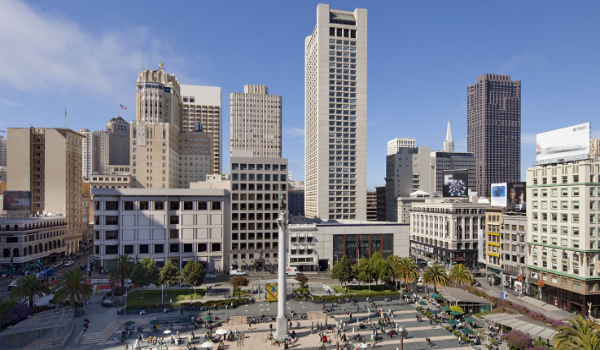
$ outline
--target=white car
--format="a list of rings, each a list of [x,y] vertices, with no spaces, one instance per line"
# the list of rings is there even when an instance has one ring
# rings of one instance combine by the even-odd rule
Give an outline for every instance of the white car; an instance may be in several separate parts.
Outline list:
[[[242,270],[231,270],[230,273],[231,276],[244,276],[248,275],[247,272],[246,272]]]
[[[17,280],[13,280],[7,287],[7,290],[11,290],[13,288],[17,285]]]
[[[205,277],[205,279],[216,279],[216,276],[212,274],[206,274]]]
[[[64,263],[65,268],[66,267],[68,267],[74,264],[74,261],[70,260]]]

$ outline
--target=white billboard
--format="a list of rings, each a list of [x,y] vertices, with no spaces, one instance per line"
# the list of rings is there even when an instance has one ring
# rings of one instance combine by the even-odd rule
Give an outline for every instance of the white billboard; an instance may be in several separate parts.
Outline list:
[[[555,130],[536,135],[536,161],[541,162],[553,160],[587,159],[589,153],[590,135],[590,122]]]
[[[494,207],[506,207],[507,183],[494,183],[496,184],[491,184],[491,206]]]

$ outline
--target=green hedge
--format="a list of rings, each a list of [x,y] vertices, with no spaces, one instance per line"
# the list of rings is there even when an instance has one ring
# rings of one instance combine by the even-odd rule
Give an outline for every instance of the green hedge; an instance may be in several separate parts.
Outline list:
[[[156,304],[156,303],[145,305],[140,305],[128,306],[127,309],[140,310],[151,308],[183,308],[192,306],[193,307],[200,307],[204,306],[208,307],[212,307],[215,305],[220,306],[231,305],[232,300],[235,305],[244,304],[247,302],[247,298],[234,298],[236,299],[214,300],[209,300],[202,302],[194,302],[190,304],[189,302],[161,303]]]
[[[315,296],[315,302],[320,301],[335,301],[339,299],[343,299],[348,298],[352,299],[355,298],[376,297],[381,296],[398,296],[400,293],[393,291],[386,291],[382,292],[374,292],[368,295],[362,294],[353,294],[337,295]]]

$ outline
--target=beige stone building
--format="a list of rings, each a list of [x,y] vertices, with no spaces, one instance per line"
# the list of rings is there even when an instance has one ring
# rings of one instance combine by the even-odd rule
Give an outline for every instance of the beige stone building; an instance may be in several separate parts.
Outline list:
[[[319,4],[317,8],[317,22],[311,34],[305,39],[305,172],[306,176],[305,213],[308,218],[366,220],[366,174],[367,108],[367,9],[357,9],[353,12],[330,9],[329,5]]]
[[[169,75],[160,64],[158,70],[151,71],[147,69],[139,73],[137,83],[136,121],[132,122],[130,130],[131,150],[130,164],[133,176],[132,187],[143,188],[178,188],[178,144],[181,121],[181,113],[182,107],[179,83],[174,75]]]
[[[181,92],[183,105],[181,127],[181,131],[201,131],[213,136],[213,153],[214,174],[220,174],[222,169],[222,95],[220,87],[189,85],[181,84]]]
[[[48,211],[66,216],[68,220],[65,241],[67,254],[77,251],[84,230],[87,224],[86,212],[82,203],[82,141],[85,136],[68,128],[60,128],[48,129],[47,128],[8,128],[9,145],[8,160],[8,190],[23,191],[31,191],[31,210],[33,214]]]
[[[212,135],[204,132],[183,132],[179,134],[179,166],[178,170],[179,174],[178,185],[179,188],[190,188],[190,182],[205,181],[207,176],[214,173],[214,158],[212,157],[214,144]]]
[[[261,158],[282,158],[282,97],[278,95],[269,95],[267,86],[257,85],[244,85],[244,93],[231,93],[230,106],[231,111],[230,118],[230,153],[237,150],[248,151],[252,151],[254,157]]]

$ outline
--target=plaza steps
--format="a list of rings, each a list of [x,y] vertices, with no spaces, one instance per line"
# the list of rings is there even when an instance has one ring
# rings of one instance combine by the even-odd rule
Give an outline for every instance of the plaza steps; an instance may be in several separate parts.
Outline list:
[[[65,338],[56,338],[54,344],[52,339],[42,339],[36,340],[30,343],[23,348],[23,350],[42,350],[49,349],[60,348],[61,344],[64,339]]]
[[[85,334],[81,337],[79,343],[76,345],[84,345],[104,343],[121,327],[121,323],[115,321],[108,326],[104,331],[99,333]]]
[[[326,318],[326,314],[321,311],[308,311],[307,314],[307,319],[305,320],[311,320],[322,319]],[[330,315],[327,317],[332,318],[334,318]]]
[[[247,316],[230,316],[229,319],[229,324],[236,324],[245,325],[248,323],[247,318]]]

